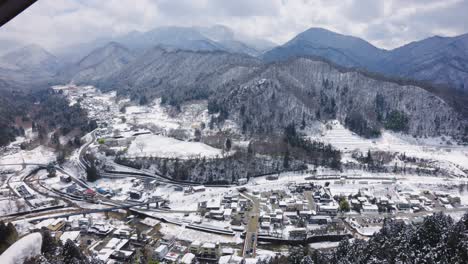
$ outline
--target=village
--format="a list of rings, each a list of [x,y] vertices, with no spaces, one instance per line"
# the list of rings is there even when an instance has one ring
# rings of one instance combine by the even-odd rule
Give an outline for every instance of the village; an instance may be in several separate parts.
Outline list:
[[[444,192],[404,190],[398,182],[387,180],[371,182],[374,188],[369,188],[369,182],[342,179],[333,181],[324,179],[325,175],[291,175],[269,176],[248,181],[243,179],[234,187],[190,186],[183,187],[172,183],[160,183],[139,178],[113,180],[115,188],[110,187],[108,179],[99,181],[88,189],[75,188],[76,184],[66,176],[47,177],[45,169],[38,182],[66,195],[80,196],[91,205],[88,211],[66,213],[35,218],[29,221],[19,220],[25,232],[32,232],[47,228],[55,238],[64,242],[69,239],[76,243],[79,247],[107,263],[129,262],[143,254],[150,254],[151,258],[166,263],[194,263],[198,262],[221,263],[252,263],[279,254],[272,251],[272,247],[284,246],[304,243],[313,245],[322,242],[337,242],[347,238],[366,238],[379,230],[385,217],[393,217],[409,223],[417,224],[424,215],[437,211],[453,212],[467,210],[458,196]],[[346,185],[353,185],[357,191],[345,195],[337,190]],[[111,209],[118,204],[130,205],[119,209]],[[24,199],[31,201],[35,198],[23,193]]]
[[[385,218],[392,218],[405,223],[417,225],[426,216],[441,211],[458,219],[468,208],[468,182],[465,178],[454,175],[444,177],[427,175],[384,173],[375,173],[358,169],[338,172],[324,167],[310,166],[300,171],[278,172],[253,177],[235,176],[232,183],[206,184],[173,179],[160,174],[153,168],[148,169],[117,163],[116,156],[124,157],[129,160],[154,157],[185,160],[199,158],[216,159],[233,155],[234,151],[214,147],[196,139],[198,130],[210,121],[204,103],[184,106],[181,116],[176,117],[162,108],[158,100],[151,108],[134,105],[125,100],[117,100],[115,93],[101,93],[91,86],[82,87],[72,86],[55,87],[56,92],[65,94],[71,103],[79,103],[88,110],[88,114],[97,120],[98,128],[83,138],[83,145],[63,164],[58,166],[53,155],[44,148],[26,152],[13,144],[5,149],[0,164],[3,178],[0,190],[1,220],[12,222],[22,236],[45,229],[56,239],[64,242],[71,240],[85,253],[107,263],[130,263],[142,258],[155,260],[161,263],[257,263],[286,253],[290,245],[302,245],[321,250],[333,248],[344,239],[368,239],[381,229]],[[97,166],[99,178],[88,182],[87,171],[92,166]],[[245,141],[233,141],[234,148],[246,146]],[[209,129],[203,137],[213,139],[215,132]],[[236,126],[226,121],[225,127],[236,132]],[[349,151],[344,159],[352,157]]]

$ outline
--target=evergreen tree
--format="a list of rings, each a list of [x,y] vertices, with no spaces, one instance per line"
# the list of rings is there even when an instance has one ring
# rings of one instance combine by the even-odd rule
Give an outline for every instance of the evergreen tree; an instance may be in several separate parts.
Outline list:
[[[65,263],[89,263],[87,259],[73,241],[69,240],[68,239],[63,247],[62,252],[63,259]]]
[[[289,169],[290,167],[290,155],[289,150],[286,150],[286,151],[283,158],[283,168],[285,169]]]
[[[57,250],[58,245],[57,241],[51,236],[50,231],[46,228],[44,226],[41,230],[42,238],[41,253],[45,254],[51,254],[51,255],[55,254],[56,248]]]
[[[91,162],[91,164],[86,170],[87,177],[87,181],[92,182],[93,182],[100,178],[96,167],[94,163],[95,162]]]
[[[231,143],[232,145],[231,140],[230,138],[227,138],[225,144],[226,150],[228,153],[231,149]]]
[[[18,234],[14,226],[10,221],[7,225],[2,221],[0,221],[0,254],[2,253],[18,239]]]

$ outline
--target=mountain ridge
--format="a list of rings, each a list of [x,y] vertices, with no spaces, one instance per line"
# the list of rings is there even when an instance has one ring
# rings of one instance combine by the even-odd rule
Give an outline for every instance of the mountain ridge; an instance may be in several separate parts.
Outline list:
[[[446,85],[455,89],[468,91],[468,34],[451,37],[434,36],[420,41],[415,41],[391,50],[380,49],[360,38],[344,35],[320,28],[310,28],[296,36],[284,44],[269,51],[261,56],[266,61],[276,61],[294,57],[298,57],[310,55],[323,57],[342,66],[360,68],[394,77],[399,77],[432,82],[437,85]]]
[[[208,99],[220,106],[219,111],[235,116],[239,126],[243,126],[248,134],[277,133],[293,121],[298,125],[303,118],[310,120],[324,120],[337,119],[351,127],[357,123],[364,122],[363,127],[354,128],[359,134],[369,137],[377,135],[395,112],[406,116],[410,125],[406,124],[400,130],[415,136],[435,136],[443,134],[461,137],[464,133],[466,117],[447,96],[444,100],[429,89],[373,76],[352,68],[338,67],[332,63],[308,58],[295,58],[284,61],[268,63],[247,55],[234,54],[223,51],[190,51],[155,47],[133,61],[111,76],[96,81],[95,85],[105,90],[113,89],[134,99],[161,97],[166,104],[177,107],[184,101],[202,99]],[[246,103],[255,98],[250,105],[253,109],[246,121],[239,117],[242,105],[241,97]],[[268,81],[268,86],[255,84],[262,78]],[[247,97],[242,97],[240,92],[244,89],[249,92]],[[277,93],[275,101],[272,91]],[[379,109],[376,104],[382,104]]]

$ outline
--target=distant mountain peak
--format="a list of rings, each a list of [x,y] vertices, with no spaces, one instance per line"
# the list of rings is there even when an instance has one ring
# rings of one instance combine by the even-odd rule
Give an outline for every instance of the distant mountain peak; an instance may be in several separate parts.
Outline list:
[[[13,65],[19,69],[45,68],[46,70],[50,70],[54,71],[58,69],[59,63],[58,59],[52,54],[46,50],[42,47],[36,44],[29,44],[3,55],[0,60],[3,64]]]

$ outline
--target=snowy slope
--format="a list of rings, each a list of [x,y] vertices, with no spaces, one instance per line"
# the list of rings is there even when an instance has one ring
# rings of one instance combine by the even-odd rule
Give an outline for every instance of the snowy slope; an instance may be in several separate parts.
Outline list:
[[[434,138],[416,138],[400,134],[387,131],[383,132],[381,137],[374,139],[365,139],[353,133],[347,129],[337,121],[333,121],[328,123],[328,128],[324,126],[320,134],[316,134],[309,136],[313,139],[325,142],[330,144],[346,153],[352,152],[354,150],[358,150],[365,153],[369,150],[378,150],[399,153],[404,153],[408,156],[431,160],[439,162],[441,167],[445,167],[459,174],[464,174],[458,168],[468,169],[468,147],[465,146],[451,145],[449,138],[444,139],[440,137]]]
[[[221,156],[221,150],[214,148],[202,143],[181,141],[176,139],[158,135],[140,135],[133,141],[128,150],[128,154],[132,156],[146,156],[169,157],[173,157],[186,158],[198,156],[203,157],[212,157]]]
[[[5,251],[0,257],[0,263],[5,264],[13,264],[22,263],[27,258],[39,255],[41,253],[42,237],[40,233],[32,233],[22,238],[16,242]]]

